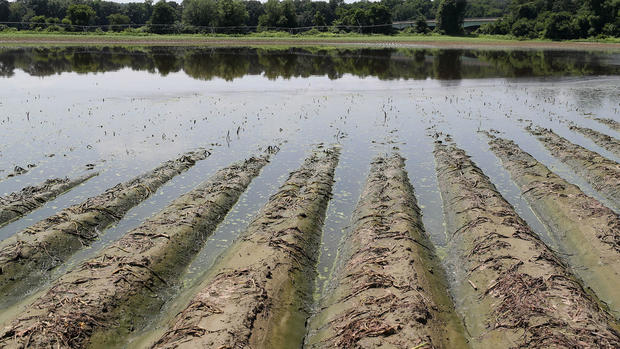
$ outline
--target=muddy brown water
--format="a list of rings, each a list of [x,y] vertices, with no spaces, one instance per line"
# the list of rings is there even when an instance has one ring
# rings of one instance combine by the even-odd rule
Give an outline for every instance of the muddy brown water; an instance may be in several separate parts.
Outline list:
[[[571,128],[571,123],[620,139],[620,132],[593,119],[599,117],[620,121],[620,53],[595,52],[407,49],[246,48],[138,47],[8,47],[0,49],[0,196],[52,178],[76,177],[86,172],[90,163],[100,175],[67,192],[20,219],[0,228],[1,241],[37,222],[191,150],[203,147],[212,150],[211,156],[168,182],[128,213],[89,247],[81,250],[52,272],[48,282],[23,293],[20,301],[0,311],[2,325],[25,308],[56,279],[92,257],[225,166],[255,154],[258,149],[285,140],[280,149],[243,194],[182,276],[177,295],[153,316],[146,329],[127,338],[125,346],[148,347],[160,338],[175,314],[183,310],[198,291],[207,272],[287,178],[318,143],[341,143],[341,153],[324,225],[317,269],[314,306],[331,281],[338,247],[347,230],[367,176],[370,162],[378,154],[397,149],[406,160],[406,169],[415,192],[425,229],[446,267],[449,278],[454,279],[453,256],[445,252],[446,240],[442,202],[436,178],[432,134],[448,133],[468,153],[536,234],[560,256],[564,255],[521,194],[478,130],[497,129],[558,175],[617,213],[620,209],[546,149],[536,138],[522,129],[530,122],[550,129],[570,141],[618,163],[619,157]],[[38,165],[20,176],[6,178],[16,166],[26,168],[29,163]]]

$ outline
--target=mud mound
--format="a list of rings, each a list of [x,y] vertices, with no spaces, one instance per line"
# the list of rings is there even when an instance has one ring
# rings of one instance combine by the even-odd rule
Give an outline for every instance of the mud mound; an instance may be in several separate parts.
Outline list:
[[[397,155],[376,158],[372,163],[369,176],[353,217],[353,226],[338,254],[344,263],[338,272],[337,285],[333,290],[329,290],[320,310],[312,319],[306,343],[306,348],[374,348],[385,346],[400,348],[458,348],[467,347],[462,328],[446,290],[447,281],[434,250],[425,235],[419,210],[417,206],[412,186],[404,169],[404,159]]]
[[[211,178],[175,201],[165,209],[101,252],[99,256],[83,263],[80,267],[66,274],[57,281],[48,292],[39,298],[0,335],[0,347],[19,347],[23,346],[72,348],[93,345],[104,347],[115,345],[127,334],[143,324],[150,311],[157,311],[169,295],[167,291],[177,280],[204,242],[229,211],[252,180],[267,162],[266,158],[252,158],[246,161],[220,170]]]
[[[509,203],[504,200],[490,181],[462,150],[453,145],[437,143],[435,150],[439,185],[443,200],[449,241],[449,252],[458,257],[456,296],[463,301],[460,306],[468,332],[472,335],[471,346],[477,348],[616,348],[620,345],[618,325],[610,315],[599,307],[597,300],[584,291],[581,285],[545,244],[534,234]]]
[[[4,197],[0,197],[0,227],[30,212],[35,210],[54,198],[91,178],[99,174],[97,173],[92,173],[74,179],[64,178],[50,179],[39,185],[24,187],[21,191],[10,194]]]
[[[585,148],[570,142],[569,141],[550,130],[539,127],[528,127],[525,129],[537,137],[540,142],[556,157],[569,166],[580,176],[584,178],[593,188],[612,201],[616,207],[620,208],[620,164]]]
[[[620,122],[614,120],[609,118],[595,118],[593,119],[599,122],[608,126],[614,130],[618,132],[620,132]]]
[[[130,181],[118,185],[97,196],[89,198],[85,202],[70,207],[14,235],[0,243],[0,307],[4,306],[15,295],[36,284],[52,269],[67,260],[72,254],[96,240],[102,230],[121,219],[127,211],[146,199],[161,186],[175,176],[191,167],[198,161],[204,159],[209,155],[207,151],[189,152],[175,160],[168,161],[151,171]]]
[[[158,348],[197,347],[220,348],[257,348],[300,347],[305,333],[305,322],[308,317],[318,248],[320,244],[321,229],[327,205],[330,198],[335,168],[339,157],[339,149],[320,147],[307,158],[299,169],[293,172],[277,193],[273,196],[240,238],[222,257],[204,283],[204,288],[176,318],[172,326],[153,347]]]
[[[620,157],[620,141],[608,135],[599,132],[589,128],[582,127],[575,125],[571,125],[569,128],[582,134],[591,139],[593,142],[617,156]]]
[[[584,194],[578,187],[567,182],[521,149],[512,141],[491,136],[490,147],[500,159],[538,216],[568,254],[568,259],[578,274],[613,311],[616,315],[620,314],[620,252],[620,217],[595,199]]]

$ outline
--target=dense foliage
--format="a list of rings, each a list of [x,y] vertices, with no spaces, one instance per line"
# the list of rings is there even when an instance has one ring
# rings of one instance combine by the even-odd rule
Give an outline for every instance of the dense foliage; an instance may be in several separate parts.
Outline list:
[[[382,0],[378,2],[363,1],[347,3],[342,0],[313,1],[309,0],[269,0],[265,2],[254,0],[184,0],[180,3],[166,0],[123,3],[100,0],[16,0],[12,2],[0,0],[0,22],[13,22],[4,24],[17,28],[53,31],[60,30],[94,30],[98,28],[105,30],[144,30],[161,33],[198,33],[203,32],[242,33],[254,30],[281,30],[298,31],[314,28],[320,31],[350,31],[368,33],[390,33],[393,21],[409,21],[417,24],[417,31],[423,33],[430,31],[425,21],[434,19],[445,0]],[[442,19],[442,23],[457,30],[445,29],[445,33],[458,33],[462,30],[457,19],[464,17],[488,17],[499,16],[507,10],[507,0],[468,0],[457,0],[464,5],[453,24],[453,18]]]
[[[511,34],[518,37],[529,38],[547,38],[556,40],[582,38],[600,36],[620,36],[620,0],[514,0],[511,5],[509,13],[502,17],[500,21],[482,27],[480,32],[492,34]]]
[[[462,34],[463,28],[463,23],[465,16],[466,0],[442,0],[439,4],[436,17],[437,21],[437,29],[445,34],[454,35]]]
[[[488,34],[506,34],[524,38],[570,39],[603,36],[620,36],[620,0],[387,0],[372,2],[366,0],[350,3],[339,0],[314,1],[310,0],[270,0],[263,2],[256,0],[184,0],[180,3],[166,0],[123,3],[99,0],[0,0],[0,23],[0,27],[9,25],[16,28],[52,31],[63,30],[118,30],[149,31],[163,33],[242,33],[258,30],[283,30],[297,32],[314,28],[320,31],[349,31],[365,33],[389,33],[393,31],[392,22],[404,21],[414,23],[415,32],[425,33],[430,31],[425,21],[436,19],[438,32],[454,35],[463,34],[463,18],[491,17],[502,17],[497,22],[483,26],[478,32]]]

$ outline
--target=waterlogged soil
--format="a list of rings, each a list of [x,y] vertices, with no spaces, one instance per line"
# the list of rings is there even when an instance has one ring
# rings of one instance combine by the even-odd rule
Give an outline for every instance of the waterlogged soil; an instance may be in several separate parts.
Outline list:
[[[590,183],[595,189],[608,198],[614,203],[616,207],[620,207],[620,163],[611,160],[600,155],[577,144],[575,144],[560,136],[551,130],[540,127],[528,127],[527,130],[533,135],[556,157],[571,167],[577,173]]]
[[[249,159],[244,162],[232,165],[219,171],[211,178],[190,192],[180,197],[165,209],[103,251],[99,256],[84,263],[55,282],[47,293],[36,301],[0,335],[0,345],[7,347],[26,347],[30,345],[37,347],[107,347],[114,344],[122,336],[140,326],[148,312],[161,306],[166,295],[165,289],[170,288],[200,248],[205,239],[212,233],[252,180],[267,162],[266,157]]]
[[[212,275],[205,281],[203,289],[175,319],[170,329],[154,344],[153,348],[208,347],[242,348],[246,347],[269,348],[300,347],[305,333],[305,323],[310,313],[310,305],[322,225],[331,193],[335,168],[338,164],[339,148],[319,146],[306,159],[299,169],[291,173],[288,179],[272,197],[236,243],[230,247],[214,267]]]
[[[372,162],[369,176],[353,216],[352,228],[345,238],[345,244],[338,253],[341,265],[336,274],[336,286],[330,288],[319,309],[310,322],[305,348],[375,348],[384,346],[398,348],[467,348],[462,325],[456,314],[447,291],[447,280],[432,245],[426,236],[413,190],[404,167],[404,158],[395,154],[377,158]]]
[[[599,306],[597,299],[587,293],[579,282],[556,256],[536,235],[501,196],[489,179],[470,159],[466,153],[452,144],[447,145],[438,141],[435,152],[439,185],[444,203],[450,251],[458,256],[457,285],[454,290],[460,300],[460,309],[471,338],[472,348],[534,348],[567,347],[612,348],[620,346],[620,334],[618,325],[613,317]]]
[[[295,319],[295,336],[300,344],[305,331],[301,320],[318,312],[339,278],[338,270],[348,258],[337,249],[351,228],[353,213],[367,181],[369,162],[378,155],[396,151],[408,160],[404,165],[415,191],[422,225],[450,280],[449,291],[462,316],[464,299],[456,290],[460,283],[472,286],[457,275],[457,254],[446,247],[450,237],[444,224],[444,210],[435,168],[433,135],[451,134],[456,144],[466,151],[531,230],[565,262],[576,252],[568,250],[536,212],[501,162],[489,149],[488,138],[477,131],[493,129],[508,135],[516,145],[567,182],[576,185],[585,194],[618,213],[620,208],[572,168],[558,159],[522,126],[528,122],[548,129],[571,142],[618,163],[617,155],[568,126],[575,125],[618,138],[613,128],[594,119],[620,120],[620,57],[617,53],[554,50],[410,49],[389,47],[360,49],[351,47],[128,47],[99,45],[85,46],[0,48],[0,85],[9,87],[0,95],[0,195],[5,196],[53,178],[78,178],[86,168],[95,168],[99,175],[43,204],[39,208],[0,228],[0,244],[60,213],[187,152],[202,148],[211,150],[208,161],[200,161],[157,188],[103,230],[54,269],[43,271],[44,282],[33,281],[14,289],[14,297],[1,297],[0,328],[5,328],[36,304],[45,304],[45,295],[65,277],[92,261],[159,212],[233,162],[246,160],[274,143],[282,146],[225,217],[187,267],[157,293],[154,303],[141,301],[143,295],[154,296],[149,289],[117,309],[131,315],[109,326],[110,332],[95,330],[87,344],[137,348],[150,347],[172,329],[177,317],[204,288],[230,247],[235,246],[265,204],[317,144],[339,143],[341,149],[327,208],[308,277],[295,284],[304,288],[310,283],[310,296]],[[143,267],[123,265],[141,278],[148,274]],[[604,287],[582,276],[584,290]],[[151,274],[148,287],[163,284]],[[17,166],[25,170],[19,175],[7,177]],[[159,243],[168,239],[161,237],[144,239]],[[606,326],[597,329],[607,337]],[[131,273],[124,279],[136,281]]]
[[[50,179],[39,185],[25,187],[22,190],[0,198],[0,226],[4,225],[40,207],[47,202],[98,174],[95,172],[74,179],[60,178]]]
[[[620,140],[608,135],[594,130],[586,127],[582,127],[574,125],[570,125],[570,129],[578,132],[583,134],[594,142],[598,145],[612,153],[617,157],[620,158]]]
[[[613,119],[607,118],[593,118],[597,121],[608,126],[612,129],[616,131],[616,132],[620,132],[620,122],[617,121]]]
[[[0,243],[0,292],[3,300],[0,304],[8,301],[13,296],[22,293],[24,288],[36,283],[48,272],[65,261],[78,250],[93,243],[99,236],[100,232],[112,224],[119,221],[127,211],[147,198],[158,188],[175,176],[193,166],[197,161],[205,159],[209,154],[205,149],[200,151],[187,153],[177,159],[168,161],[156,168],[128,182],[121,183],[99,195],[91,198],[78,205],[72,206],[8,238]]]
[[[501,160],[506,167],[533,209],[558,241],[575,271],[593,290],[600,299],[608,305],[615,317],[620,318],[620,296],[618,292],[620,288],[620,216],[593,198],[586,195],[576,186],[567,182],[509,140],[490,135],[491,149]]]

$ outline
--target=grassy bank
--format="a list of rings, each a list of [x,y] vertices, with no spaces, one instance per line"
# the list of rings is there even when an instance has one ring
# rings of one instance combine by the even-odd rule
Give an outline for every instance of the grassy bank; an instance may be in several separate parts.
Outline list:
[[[476,48],[480,47],[491,48],[532,48],[620,50],[620,38],[595,39],[577,40],[557,42],[539,39],[535,40],[520,40],[506,36],[493,36],[459,37],[439,35],[422,35],[408,34],[386,35],[366,35],[354,33],[342,34],[322,33],[316,34],[291,34],[284,32],[266,32],[241,35],[209,34],[176,34],[164,35],[145,33],[97,33],[93,32],[83,33],[45,33],[33,31],[6,31],[0,33],[0,44],[107,44],[168,45],[323,45],[390,46],[410,46],[456,48]]]

